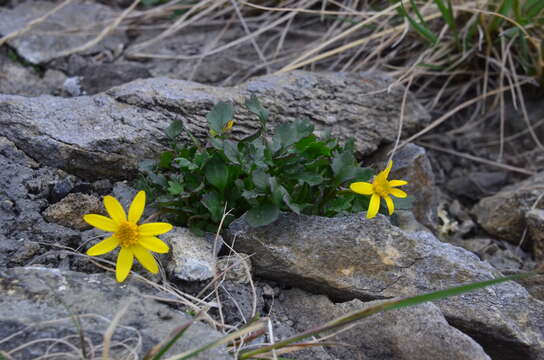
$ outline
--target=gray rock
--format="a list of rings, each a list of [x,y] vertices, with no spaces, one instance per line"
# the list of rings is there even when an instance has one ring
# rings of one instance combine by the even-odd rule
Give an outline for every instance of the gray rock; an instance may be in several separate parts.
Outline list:
[[[188,228],[174,227],[173,230],[161,236],[162,239],[170,245],[171,249],[168,254],[169,260],[166,268],[170,276],[177,279],[188,281],[202,281],[212,278],[216,274],[215,269],[216,256],[221,248],[223,241],[219,236],[214,254],[214,235],[208,234],[204,237],[196,236]]]
[[[95,196],[79,193],[73,193],[67,195],[64,199],[48,207],[43,213],[45,220],[70,228],[77,230],[89,229],[92,227],[83,220],[84,214],[99,214],[106,215],[105,209],[101,201]]]
[[[74,1],[56,12],[27,32],[8,41],[9,45],[16,49],[17,53],[26,60],[34,64],[42,64],[63,56],[66,52],[79,47],[97,37],[105,25],[113,21],[118,14],[109,7],[92,2],[82,1]],[[54,2],[38,1],[26,1],[18,4],[12,9],[5,9],[0,11],[0,35],[6,35],[26,27],[28,23],[50,11],[58,4]],[[108,51],[117,53],[123,48],[127,39],[123,31],[117,30],[106,37],[96,45],[82,52],[86,54],[90,54]]]
[[[519,245],[524,231],[527,224],[526,219],[526,214],[531,208],[544,209],[544,198],[536,203],[544,188],[544,171],[537,174],[519,183],[508,186],[496,194],[492,196],[484,198],[472,208],[472,213],[476,216],[478,223],[489,233],[502,239],[509,241],[515,245]]]
[[[9,94],[27,96],[38,96],[44,94],[49,94],[53,95],[61,93],[62,86],[66,76],[60,71],[49,69],[42,75],[39,70],[29,65],[25,65],[13,58],[13,52],[9,52],[4,48],[0,48],[0,94]]]
[[[529,237],[531,238],[532,242],[532,247],[535,258],[539,261],[544,261],[544,210],[538,209],[534,209],[526,212],[526,218]]]
[[[239,325],[246,324],[257,314],[263,315],[264,301],[261,287],[257,286],[253,288],[251,286],[234,282],[229,280],[227,280],[220,283],[219,287],[219,291],[221,302],[223,316],[228,324]]]
[[[369,220],[362,214],[337,218],[329,218],[287,215],[283,214],[276,222],[268,226],[252,229],[242,218],[232,223],[228,230],[229,240],[236,234],[235,247],[237,251],[253,254],[252,259],[256,275],[331,296],[338,301],[356,298],[364,300],[414,295],[476,281],[491,279],[502,275],[491,266],[479,260],[477,256],[463,249],[440,242],[431,233],[423,231],[408,232],[391,225],[386,217],[381,215]],[[488,354],[495,359],[544,358],[544,307],[541,302],[531,297],[524,288],[513,281],[437,302],[437,306],[441,309],[449,323],[466,333],[480,343]]]
[[[434,174],[428,157],[424,148],[414,144],[409,144],[397,150],[393,157],[393,167],[390,174],[389,179],[400,179],[408,181],[407,185],[400,188],[414,198],[412,210],[417,220],[417,221],[431,229],[436,229],[438,223],[437,212],[439,195],[439,191],[435,184]],[[372,159],[378,164],[380,170],[386,167],[386,162],[389,157],[388,153],[392,150],[393,146],[388,146],[379,150],[379,154]]]
[[[269,62],[266,66],[257,66],[262,63],[254,47],[248,42],[243,42],[222,51],[213,55],[203,56],[210,50],[218,48],[237,40],[247,35],[241,26],[231,26],[227,27],[221,26],[187,26],[181,31],[139,51],[135,49],[140,44],[159,35],[159,32],[145,31],[134,41],[135,45],[130,47],[125,54],[125,58],[132,59],[131,52],[143,52],[161,56],[157,58],[146,58],[142,65],[148,68],[154,77],[165,77],[193,81],[206,84],[214,84],[230,86],[238,84],[249,77],[270,73],[279,69],[287,63],[280,61]],[[301,48],[307,45],[308,37],[292,31],[282,43],[282,50],[286,52],[299,52]],[[257,43],[264,44],[274,40],[275,34],[271,32],[265,32],[256,38]],[[277,55],[275,47],[263,46],[262,50],[266,58],[273,58]],[[181,53],[186,58],[181,61],[177,59],[166,59],[170,56],[178,58]]]
[[[84,94],[96,94],[107,90],[115,86],[121,85],[137,79],[143,79],[151,77],[151,75],[146,68],[141,65],[128,63],[129,64],[112,64],[106,63],[104,64],[97,64],[84,67],[78,75],[81,80],[80,83],[81,88]]]
[[[469,172],[464,169],[459,170],[460,175],[452,178],[447,183],[446,188],[452,193],[462,198],[468,199],[473,201],[477,201],[483,197],[491,195],[497,192],[508,182],[508,172],[494,171],[495,172],[483,171]]]
[[[40,214],[48,205],[49,190],[55,184],[62,179],[65,174],[47,167],[38,168],[37,162],[28,157],[11,142],[4,137],[0,137],[0,181],[1,185],[0,190],[0,238],[3,243],[0,247],[0,264],[5,264],[9,262],[11,266],[24,265],[32,256],[42,251],[29,252],[23,248],[29,244],[56,244],[64,246],[75,244],[79,241],[79,232],[70,229],[57,224],[47,223]]]
[[[339,359],[396,360],[426,360],[442,359],[461,360],[490,359],[481,346],[468,336],[460,331],[449,325],[439,309],[434,304],[428,303],[405,309],[377,314],[358,321],[356,326],[344,331],[325,342],[338,342],[347,346],[333,346],[325,348],[328,353]],[[342,303],[333,303],[326,296],[309,294],[301,290],[286,290],[284,300],[278,303],[273,307],[272,316],[280,316],[284,314],[294,323],[294,327],[299,333],[311,329],[352,312],[366,309],[374,305],[379,305],[382,301],[363,302],[356,299]]]
[[[252,276],[252,269],[251,262],[249,259],[249,255],[237,253],[229,256],[224,256],[217,259],[216,265],[218,274],[223,274],[225,280],[229,280],[237,283],[244,284],[248,284]]]
[[[254,116],[239,106],[251,94],[256,94],[271,113],[270,126],[296,118],[309,117],[315,124],[317,133],[330,131],[331,135],[341,140],[354,137],[357,151],[367,155],[381,144],[393,141],[396,135],[397,123],[403,88],[377,94],[370,93],[387,88],[391,80],[380,73],[311,73],[296,71],[286,74],[258,78],[234,88],[218,88],[190,82],[160,78],[134,81],[101,94],[67,99],[50,97],[26,98],[0,94],[0,134],[8,137],[27,154],[45,165],[66,170],[87,180],[128,178],[135,174],[138,162],[162,151],[167,140],[163,131],[174,119],[181,120],[187,129],[198,137],[208,136],[206,115],[213,105],[221,100],[233,102],[236,108],[236,124],[232,134],[237,139],[255,132],[258,122]],[[425,126],[429,119],[428,113],[410,95],[405,111],[404,128],[406,136]]]
[[[50,338],[28,346],[12,355],[13,359],[28,359],[43,355],[50,345],[49,352],[61,351],[72,353],[80,349],[78,330],[74,322],[75,315],[81,324],[84,336],[95,348],[102,344],[103,335],[114,317],[126,304],[130,302],[130,306],[121,319],[112,337],[112,345],[125,340],[142,357],[154,345],[165,339],[176,327],[189,321],[190,317],[167,306],[149,298],[145,295],[157,295],[154,289],[136,281],[128,281],[120,286],[110,275],[98,274],[92,275],[54,269],[37,268],[30,267],[0,270],[0,289],[3,295],[0,299],[0,339],[11,336],[10,340],[0,343],[0,350],[7,351],[34,340]],[[218,339],[222,335],[203,323],[197,322],[190,327],[169,352],[173,355]],[[199,355],[194,359],[231,359],[224,347],[216,347]],[[53,344],[61,338],[74,345],[75,349],[59,344]],[[119,346],[111,350],[119,356]],[[141,337],[141,345],[137,343]]]

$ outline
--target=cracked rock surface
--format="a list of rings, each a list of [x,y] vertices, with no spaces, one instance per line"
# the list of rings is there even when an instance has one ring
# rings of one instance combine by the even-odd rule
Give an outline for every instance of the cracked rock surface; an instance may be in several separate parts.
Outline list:
[[[473,339],[448,324],[440,310],[434,304],[428,303],[411,308],[376,314],[358,322],[356,326],[339,334],[329,341],[353,345],[351,346],[331,346],[326,348],[328,353],[338,359],[397,360],[433,360],[438,359],[449,360],[487,360],[491,359]],[[284,315],[294,323],[294,329],[300,332],[315,327],[352,312],[358,311],[380,303],[382,301],[363,302],[357,299],[342,303],[333,303],[326,296],[309,294],[299,289],[284,291],[283,299],[278,302],[274,310],[274,315],[280,317]]]
[[[233,130],[234,137],[241,138],[254,132],[259,124],[256,118],[240,106],[251,93],[257,95],[270,113],[270,127],[274,128],[278,123],[306,116],[316,125],[316,133],[330,132],[332,136],[342,140],[354,137],[357,151],[362,155],[369,154],[377,149],[380,144],[394,141],[398,126],[399,112],[403,89],[399,87],[390,92],[384,92],[391,80],[378,73],[312,73],[296,71],[288,74],[259,77],[233,88],[214,87],[186,81],[157,78],[138,80],[96,95],[67,98],[44,96],[29,98],[12,95],[0,95],[0,135],[6,136],[31,158],[45,165],[62,169],[74,175],[91,180],[102,178],[116,179],[129,177],[135,174],[139,160],[152,157],[162,150],[167,140],[163,131],[174,120],[181,120],[186,128],[199,138],[207,135],[207,123],[205,116],[216,102],[231,101],[236,107],[236,125]],[[404,114],[403,132],[407,135],[421,129],[430,119],[428,113],[409,95]]]
[[[128,345],[144,354],[154,345],[165,339],[174,328],[189,321],[191,317],[144,296],[155,293],[152,289],[137,281],[129,281],[120,287],[112,277],[106,274],[87,274],[36,267],[37,268],[20,268],[0,269],[0,291],[4,294],[0,298],[0,339],[16,334],[12,341],[0,343],[0,351],[9,351],[36,338],[49,338],[49,342],[38,342],[13,354],[13,359],[29,359],[44,355],[52,339],[62,339],[71,336],[77,339],[78,330],[71,317],[74,313],[78,315],[84,335],[94,348],[102,344],[103,336],[114,317],[125,305],[130,304],[128,309],[122,317],[112,338],[112,344],[126,341]],[[174,355],[221,337],[220,333],[213,330],[204,324],[198,322],[193,324],[182,338],[175,343],[168,355]],[[222,347],[216,347],[198,355],[195,359],[206,360],[212,359],[222,360],[231,358]],[[58,341],[48,352],[73,352],[73,349]],[[113,349],[113,354],[122,355],[118,347]],[[138,338],[142,342],[138,346]],[[58,321],[46,323],[51,320]]]
[[[228,231],[230,240],[236,235],[235,248],[241,252],[254,254],[251,258],[256,274],[262,277],[329,296],[339,301],[357,298],[364,301],[402,296],[409,296],[471,282],[487,280],[501,276],[498,271],[469,251],[441,242],[428,231],[406,231],[392,225],[386,217],[379,215],[373,219],[366,219],[363,214],[334,218],[328,218],[282,214],[276,223],[264,227],[252,228],[241,218],[230,225]],[[509,282],[435,302],[449,323],[475,339],[493,359],[516,359],[523,358],[544,359],[544,304],[530,295],[520,284]]]

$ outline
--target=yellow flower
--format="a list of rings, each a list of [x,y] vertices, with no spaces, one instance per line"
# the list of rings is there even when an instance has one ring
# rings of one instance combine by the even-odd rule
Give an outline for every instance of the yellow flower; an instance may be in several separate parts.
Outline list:
[[[222,130],[223,133],[230,132],[234,124],[234,120],[230,120],[225,126]],[[214,137],[218,135],[213,129],[210,129],[210,133],[212,137]]]
[[[168,245],[154,235],[165,234],[173,228],[171,224],[159,222],[137,225],[145,209],[146,195],[143,190],[136,194],[129,208],[128,218],[123,208],[117,199],[111,196],[104,196],[104,205],[111,218],[96,214],[86,214],[83,219],[89,224],[101,230],[114,233],[111,236],[93,246],[87,251],[87,255],[94,256],[105,254],[120,246],[116,267],[116,278],[118,282],[123,282],[130,272],[134,257],[148,270],[153,273],[158,273],[158,265],[150,251],[161,253],[167,253],[169,249]]]
[[[387,178],[392,167],[393,163],[390,160],[385,170],[382,171],[375,176],[372,183],[362,182],[355,182],[350,185],[350,189],[354,192],[365,195],[371,195],[369,206],[367,213],[367,218],[373,218],[377,214],[380,207],[380,200],[382,197],[385,201],[388,209],[389,215],[392,215],[394,211],[394,205],[393,201],[389,195],[392,195],[398,198],[404,198],[408,195],[403,191],[396,188],[396,187],[408,184],[408,182],[403,180],[388,180]]]

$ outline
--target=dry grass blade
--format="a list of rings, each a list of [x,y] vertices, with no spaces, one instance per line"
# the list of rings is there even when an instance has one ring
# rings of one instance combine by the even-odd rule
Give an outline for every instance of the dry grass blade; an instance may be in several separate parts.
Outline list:
[[[363,21],[329,40],[324,42],[317,47],[305,53],[280,70],[279,69],[278,73],[291,71],[314,61],[309,61],[313,59],[311,59],[301,64],[300,62],[305,59],[314,54],[317,53],[331,44],[343,38],[344,38],[376,20],[381,17],[390,13],[400,6],[400,4],[395,4]],[[343,52],[345,50],[342,50],[335,53]]]
[[[439,151],[474,161],[482,163],[503,169],[509,171],[515,172],[531,176],[536,174],[535,172],[521,168],[482,158],[478,157],[468,154],[461,153],[450,149],[448,149],[435,145],[424,142],[418,141],[418,145],[438,151]]]
[[[112,337],[114,332],[117,327],[119,322],[128,309],[132,302],[130,300],[121,310],[117,312],[117,313],[108,327],[103,337],[103,353],[102,360],[108,360],[110,351]]]
[[[43,22],[49,17],[64,7],[72,2],[74,0],[66,0],[42,16],[28,23],[25,27],[21,29],[8,34],[0,39],[0,47],[6,42],[29,31],[35,26]]]
[[[178,354],[166,359],[167,360],[181,360],[188,359],[206,350],[222,345],[227,344],[237,339],[241,338],[245,336],[261,329],[265,327],[267,319],[263,318],[253,323],[248,325],[243,328],[232,333],[224,336],[217,340],[195,349],[190,350],[180,354]]]
[[[119,15],[110,25],[106,27],[100,32],[98,36],[86,43],[78,47],[71,49],[69,49],[56,55],[57,58],[63,57],[80,52],[84,51],[96,45],[117,28],[122,21],[129,15],[140,2],[142,0],[135,0],[132,4]]]
[[[460,104],[437,119],[427,126],[422,130],[405,140],[399,147],[399,148],[404,146],[430,131],[438,126],[447,120],[452,116],[457,113],[461,110],[488,97],[507,91],[512,90],[515,86],[508,86],[506,87],[499,88],[484,94],[478,96],[464,102]],[[527,80],[516,85],[520,85],[530,83],[531,81]]]

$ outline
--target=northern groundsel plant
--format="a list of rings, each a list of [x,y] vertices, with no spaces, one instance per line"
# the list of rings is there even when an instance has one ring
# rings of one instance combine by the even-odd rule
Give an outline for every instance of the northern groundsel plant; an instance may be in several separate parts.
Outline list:
[[[383,199],[386,203],[389,215],[393,214],[395,208],[391,195],[398,198],[406,198],[407,194],[396,187],[408,184],[408,182],[404,180],[388,180],[388,177],[394,163],[390,160],[386,168],[375,176],[372,183],[364,182],[355,182],[350,185],[350,189],[354,192],[359,194],[371,196],[369,206],[367,212],[367,218],[374,218],[379,211],[381,199]]]
[[[138,185],[157,201],[157,205],[173,224],[189,227],[194,233],[215,232],[223,218],[224,208],[230,209],[229,216],[224,218],[223,226],[227,226],[235,219],[245,214],[245,219],[251,227],[265,226],[275,221],[282,212],[333,217],[357,213],[367,210],[373,218],[379,210],[387,214],[386,208],[380,209],[380,198],[384,199],[391,215],[394,209],[409,209],[410,205],[405,193],[393,188],[407,183],[400,180],[387,181],[390,166],[376,176],[373,184],[367,183],[374,175],[373,171],[356,160],[354,141],[341,142],[329,135],[319,136],[314,133],[314,125],[306,119],[281,122],[272,132],[267,126],[269,113],[253,95],[245,103],[245,108],[259,119],[260,125],[253,134],[240,139],[235,138],[234,106],[224,102],[217,103],[206,116],[209,127],[206,139],[198,138],[188,131],[180,120],[175,120],[165,132],[171,141],[170,149],[162,153],[158,160],[147,160],[142,162],[140,168],[142,175]],[[348,189],[350,184],[354,184],[356,192],[367,196],[361,196]],[[394,204],[390,194],[397,197]]]
[[[87,255],[93,256],[102,255],[120,247],[116,265],[116,278],[118,282],[123,282],[130,272],[135,257],[150,273],[158,273],[158,265],[150,251],[158,253],[167,253],[169,249],[168,245],[155,236],[172,230],[172,224],[160,222],[142,224],[138,225],[144,211],[146,200],[146,195],[145,191],[139,191],[134,198],[129,208],[128,217],[119,201],[111,196],[104,196],[105,209],[111,218],[96,214],[86,214],[83,219],[89,224],[101,230],[112,233],[111,236],[94,245],[87,251]]]

